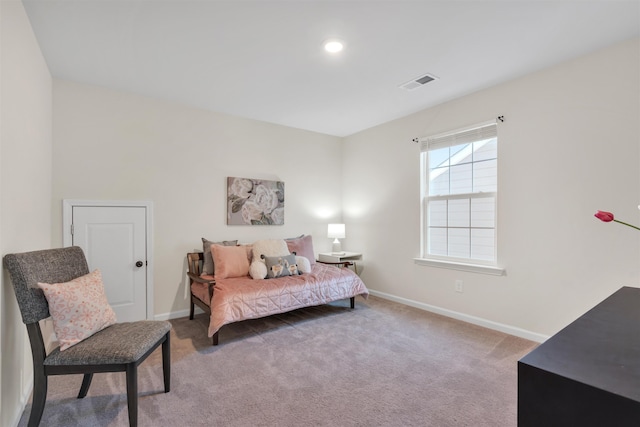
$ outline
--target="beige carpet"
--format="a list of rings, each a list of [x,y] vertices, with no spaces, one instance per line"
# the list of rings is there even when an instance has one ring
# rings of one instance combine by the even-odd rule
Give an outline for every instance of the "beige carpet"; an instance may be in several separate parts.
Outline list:
[[[159,349],[139,368],[139,425],[146,426],[516,426],[517,360],[534,348],[536,343],[370,296],[367,302],[358,297],[355,310],[350,310],[346,301],[226,326],[221,330],[219,347],[212,347],[206,335],[207,318],[202,314],[192,321],[185,318],[172,321],[172,386],[171,393],[163,394],[161,360]],[[41,426],[128,426],[124,373],[96,374],[86,399],[76,399],[82,376],[50,377],[48,399]],[[26,427],[30,409],[29,404],[18,425]]]

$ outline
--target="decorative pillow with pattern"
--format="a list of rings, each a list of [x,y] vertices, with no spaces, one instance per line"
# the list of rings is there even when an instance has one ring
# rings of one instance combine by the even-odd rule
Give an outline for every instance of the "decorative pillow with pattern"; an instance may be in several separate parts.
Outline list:
[[[63,351],[116,322],[116,316],[106,297],[100,271],[96,269],[88,274],[64,283],[47,284],[49,283],[38,283],[37,286],[42,289],[49,305],[49,311],[52,317],[54,330],[60,344],[60,351]]]
[[[267,278],[274,278],[293,275],[294,276],[301,274],[298,269],[295,255],[291,254],[291,255],[268,257],[262,256],[265,262],[267,269]]]

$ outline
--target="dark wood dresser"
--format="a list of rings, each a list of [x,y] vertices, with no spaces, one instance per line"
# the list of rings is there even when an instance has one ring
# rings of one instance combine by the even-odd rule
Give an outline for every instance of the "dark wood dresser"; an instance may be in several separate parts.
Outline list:
[[[623,287],[619,290],[518,361],[518,426],[581,426],[640,426],[640,288]]]

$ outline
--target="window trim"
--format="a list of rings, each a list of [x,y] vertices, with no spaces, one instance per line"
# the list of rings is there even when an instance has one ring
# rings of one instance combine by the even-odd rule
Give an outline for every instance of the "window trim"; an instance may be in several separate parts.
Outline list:
[[[414,258],[414,263],[418,265],[450,269],[469,272],[486,274],[498,276],[504,275],[506,271],[505,269],[496,265],[486,265],[462,262],[432,258]]]
[[[498,202],[498,190],[490,193],[495,199],[496,207],[494,232],[495,230],[495,256],[493,260],[485,261],[478,259],[457,258],[448,256],[428,255],[428,245],[426,234],[428,227],[428,204],[433,198],[428,195],[429,175],[428,155],[423,154],[436,147],[440,148],[478,140],[484,137],[497,136],[497,122],[493,120],[433,135],[419,138],[420,146],[420,195],[421,199],[420,226],[420,257],[414,258],[416,264],[421,265],[496,275],[503,275],[506,271],[498,265],[498,214],[497,210]],[[487,134],[483,128],[494,126]],[[441,196],[448,199],[460,196],[456,194],[451,197]]]

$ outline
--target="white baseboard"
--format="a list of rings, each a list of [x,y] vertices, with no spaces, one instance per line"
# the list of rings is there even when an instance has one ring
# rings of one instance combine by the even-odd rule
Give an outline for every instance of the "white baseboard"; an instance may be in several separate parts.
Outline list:
[[[529,331],[523,329],[454,311],[431,305],[374,290],[369,290],[370,294],[385,299],[441,315],[491,329],[533,341],[542,343],[547,340],[549,336]],[[153,316],[157,320],[168,320],[189,316],[189,309],[182,310]],[[195,314],[205,313],[197,306],[195,308]]]
[[[481,318],[458,312],[427,304],[374,290],[369,290],[370,294],[382,298],[420,309],[473,324],[495,330],[529,340],[541,343],[547,340],[549,336],[533,332]]]
[[[154,316],[154,320],[168,320],[175,319],[183,317],[189,317],[189,309],[185,309],[183,310],[177,311],[155,315]],[[205,312],[203,310],[196,306],[193,314],[200,314]]]
[[[20,399],[20,402],[18,410],[14,417],[13,421],[10,424],[10,426],[17,427],[22,416],[29,401],[33,388],[33,380],[31,380],[27,387],[24,390],[24,392]]]

